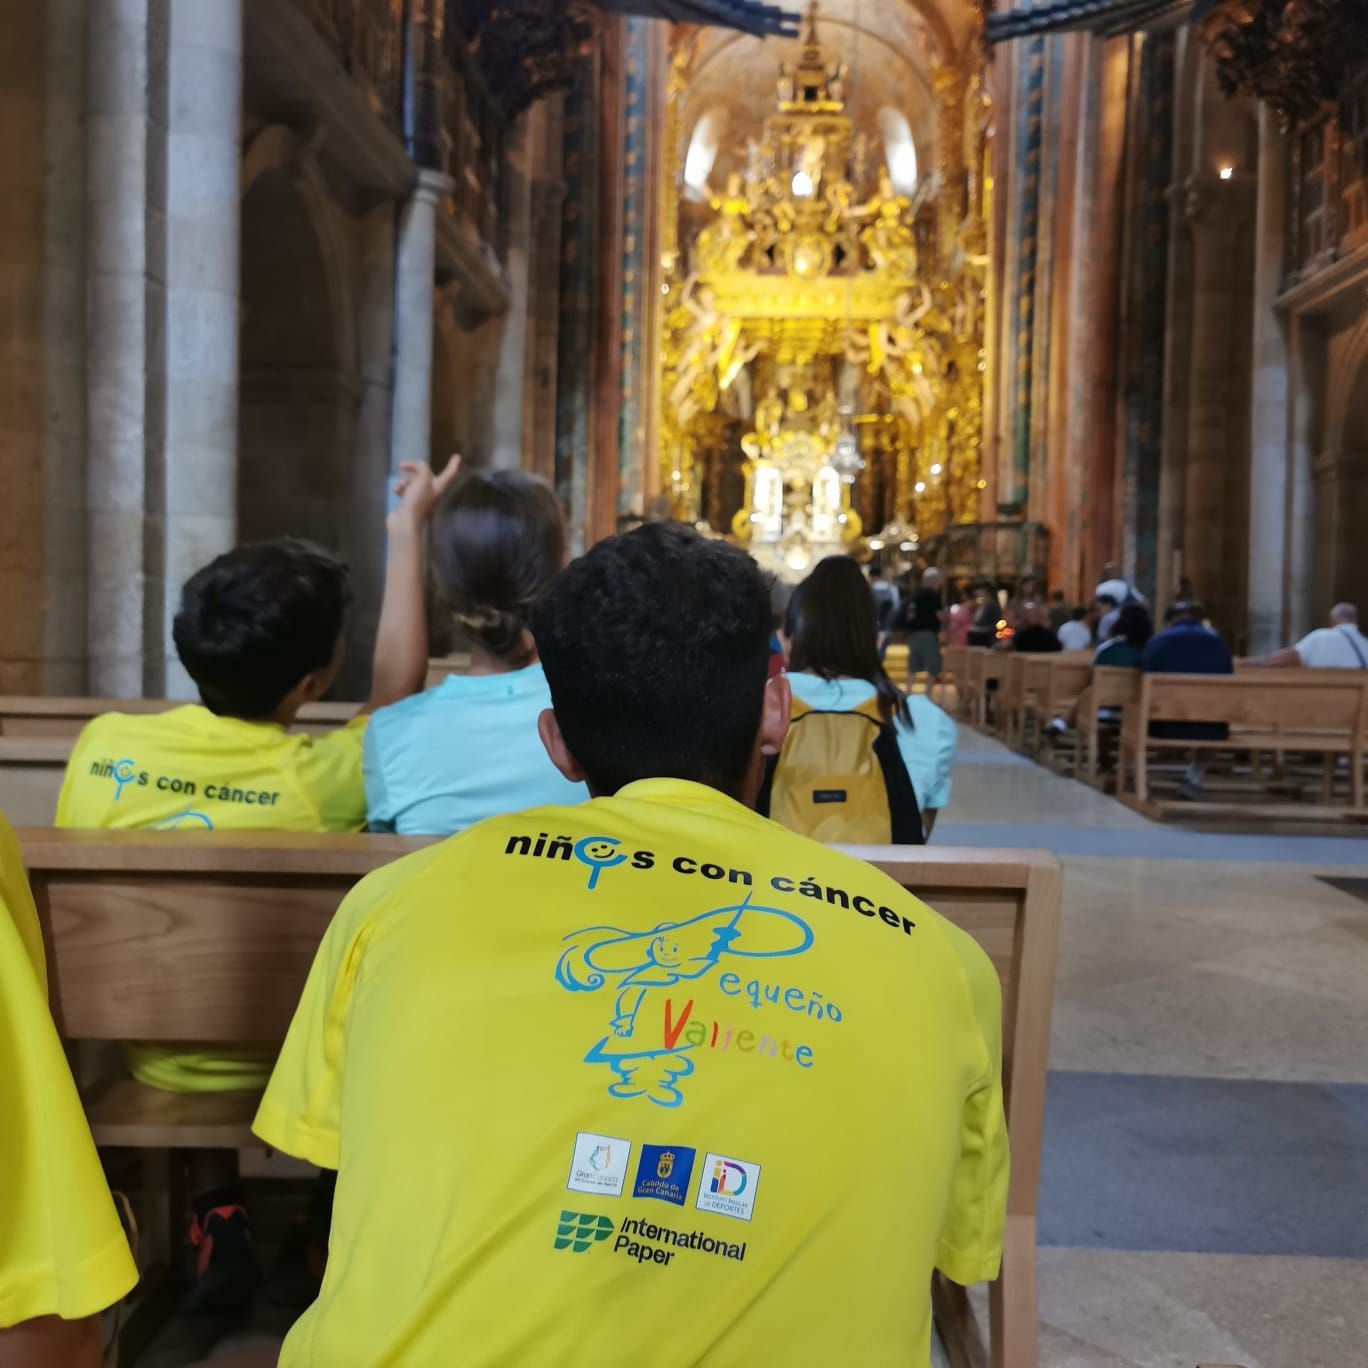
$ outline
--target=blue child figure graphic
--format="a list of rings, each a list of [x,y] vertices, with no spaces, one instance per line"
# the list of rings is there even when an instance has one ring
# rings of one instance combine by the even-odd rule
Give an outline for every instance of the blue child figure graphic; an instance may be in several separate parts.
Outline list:
[[[661,1106],[678,1106],[683,1099],[676,1082],[693,1071],[692,1045],[669,1040],[662,1046],[637,1047],[634,1042],[642,1006],[653,991],[704,978],[727,955],[742,958],[764,958],[800,954],[813,943],[813,933],[804,921],[781,909],[753,904],[748,893],[742,903],[712,909],[680,923],[663,923],[637,933],[603,925],[571,933],[556,966],[556,980],[569,991],[596,991],[617,979],[614,1013],[608,1024],[608,1032],[585,1056],[585,1062],[609,1064],[616,1076],[608,1091],[619,1098],[644,1096]]]

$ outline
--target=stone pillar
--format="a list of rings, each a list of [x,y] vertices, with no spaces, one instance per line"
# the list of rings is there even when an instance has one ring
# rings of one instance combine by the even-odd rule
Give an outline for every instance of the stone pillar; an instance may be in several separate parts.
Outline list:
[[[1284,521],[1290,492],[1288,452],[1289,362],[1285,322],[1273,308],[1283,277],[1287,181],[1287,147],[1270,106],[1259,105],[1259,147],[1256,215],[1249,531],[1248,643],[1251,654],[1264,654],[1280,647],[1289,639],[1284,627],[1284,588],[1287,572],[1287,551]]]
[[[88,692],[100,697],[136,697],[145,692],[144,660],[154,632],[147,623],[147,553],[154,534],[148,522],[147,440],[150,378],[162,369],[156,344],[164,301],[159,279],[164,260],[161,220],[149,213],[150,182],[164,179],[164,142],[151,134],[150,113],[159,96],[164,107],[164,67],[159,62],[155,81],[149,68],[149,0],[93,0],[87,12],[89,50],[86,137],[87,364],[86,383],[88,450],[86,503]]]
[[[169,697],[194,696],[194,687],[176,659],[170,631],[183,581],[209,560],[234,545],[236,538],[239,306],[239,254],[243,35],[242,0],[165,0],[169,30],[164,224],[165,266],[164,381],[159,424],[164,475],[164,542],[160,565],[160,596],[163,660],[149,660],[149,672]]]
[[[956,246],[966,207],[966,173],[964,161],[964,102],[966,82],[963,72],[955,66],[936,67],[932,73],[932,83],[937,103],[938,168],[942,178],[941,190],[937,200],[937,236],[941,270],[947,270]]]
[[[400,215],[394,274],[394,374],[390,428],[390,470],[395,470],[402,461],[423,459],[429,449],[432,400],[433,308],[436,219],[439,202],[450,190],[449,178],[433,170],[419,170],[411,196]]]
[[[1223,531],[1232,514],[1227,495],[1227,463],[1231,456],[1229,431],[1232,397],[1231,352],[1233,344],[1234,295],[1238,282],[1237,231],[1246,216],[1253,189],[1252,178],[1243,172],[1237,180],[1189,180],[1186,210],[1193,242],[1191,355],[1185,483],[1182,575],[1191,579],[1197,594],[1208,606],[1220,603],[1229,577],[1225,563]],[[1159,585],[1161,595],[1171,586]]]
[[[1313,597],[1315,585],[1316,546],[1318,535],[1315,482],[1317,419],[1325,382],[1326,337],[1324,320],[1319,316],[1293,316],[1289,341],[1291,385],[1287,460],[1285,529],[1286,555],[1283,630],[1283,645],[1301,638],[1313,625]]]
[[[544,115],[540,103],[527,112],[506,151],[505,174],[508,178],[505,278],[511,300],[502,325],[498,363],[494,382],[492,468],[519,468],[523,463],[524,404],[529,330],[531,202],[531,159]]]

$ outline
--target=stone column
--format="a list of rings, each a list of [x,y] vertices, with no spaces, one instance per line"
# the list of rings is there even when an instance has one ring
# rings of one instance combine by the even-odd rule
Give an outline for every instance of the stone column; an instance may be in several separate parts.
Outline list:
[[[1285,323],[1273,306],[1282,285],[1286,212],[1287,147],[1270,106],[1259,105],[1259,145],[1255,243],[1254,321],[1250,472],[1248,619],[1249,651],[1261,655],[1285,645],[1284,586],[1287,573],[1287,549],[1284,521],[1290,491],[1288,453],[1289,361]]]
[[[209,560],[233,546],[236,539],[239,308],[239,260],[243,31],[241,0],[176,0],[165,5],[169,24],[165,202],[165,367],[160,420],[164,477],[164,543],[160,564],[160,595],[163,659],[148,662],[153,681],[159,674],[167,697],[194,696],[194,687],[176,659],[170,631],[183,581]]]
[[[493,399],[493,440],[490,466],[497,468],[519,468],[523,463],[524,399],[529,330],[531,201],[531,153],[538,137],[543,112],[539,103],[526,113],[506,153],[505,174],[508,178],[505,276],[511,301],[503,320]]]
[[[409,201],[401,210],[395,259],[394,292],[394,375],[390,428],[390,466],[393,471],[404,461],[423,459],[429,450],[432,401],[433,309],[436,219],[439,202],[450,189],[449,178],[434,170],[419,170]]]
[[[1189,180],[1186,211],[1193,242],[1191,354],[1186,466],[1183,503],[1184,523],[1182,573],[1192,580],[1197,595],[1208,605],[1219,602],[1226,582],[1222,531],[1233,511],[1228,507],[1226,465],[1230,456],[1229,427],[1231,392],[1230,354],[1232,345],[1233,293],[1237,284],[1236,232],[1246,213],[1253,186],[1247,172],[1235,180]],[[1170,587],[1159,585],[1161,595]]]
[[[1291,387],[1286,470],[1286,556],[1282,645],[1297,640],[1312,628],[1318,535],[1315,480],[1318,433],[1318,415],[1325,385],[1326,357],[1326,329],[1323,317],[1301,315],[1292,318],[1289,342]]]
[[[154,339],[160,335],[161,288],[150,277],[162,269],[160,219],[149,214],[149,180],[164,176],[164,146],[149,127],[150,106],[160,93],[149,72],[149,0],[93,0],[87,12],[90,59],[87,71],[86,163],[87,345],[86,391],[88,446],[86,503],[88,692],[100,697],[131,697],[144,693],[144,660],[149,639],[146,585],[149,495],[147,474],[148,378],[161,369]]]

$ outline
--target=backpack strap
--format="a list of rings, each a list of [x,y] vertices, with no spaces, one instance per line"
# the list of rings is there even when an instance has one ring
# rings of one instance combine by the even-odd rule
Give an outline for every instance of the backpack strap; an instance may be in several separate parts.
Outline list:
[[[895,722],[891,719],[882,724],[872,749],[881,767],[888,798],[892,843],[900,845],[925,845],[925,834],[916,794],[898,745]]]
[[[1360,668],[1368,669],[1368,661],[1354,638],[1353,630],[1344,630],[1345,624],[1340,624],[1340,633],[1351,647],[1359,662]]]

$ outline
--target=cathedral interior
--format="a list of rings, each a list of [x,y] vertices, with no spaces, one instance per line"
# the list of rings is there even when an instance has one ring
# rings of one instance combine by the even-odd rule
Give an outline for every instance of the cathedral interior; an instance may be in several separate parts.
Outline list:
[[[954,580],[1037,581],[1081,602],[1110,565],[1154,601],[1187,583],[1240,650],[1268,650],[1366,589],[1354,544],[1368,486],[1362,297],[1367,103],[1353,62],[1317,79],[1259,56],[1235,5],[1029,5],[987,10],[967,0],[831,0],[777,21],[762,7],[708,24],[531,8],[506,26],[437,0],[84,6],[55,0],[5,13],[13,138],[4,161],[15,212],[3,224],[10,364],[5,371],[7,583],[34,610],[8,622],[0,662],[5,688],[124,694],[178,682],[165,642],[174,587],[213,549],[290,529],[343,550],[354,568],[362,624],[378,611],[382,481],[404,456],[461,452],[473,466],[522,466],[552,480],[580,547],[639,519],[674,516],[734,539],[789,578],[834,547],[905,570],[937,562]],[[1335,48],[1334,20],[1310,4],[1301,43]]]
[[[949,607],[982,583],[1002,601],[1088,605],[1109,580],[1156,608],[1193,599],[1238,659],[1267,656],[1321,626],[1334,606],[1368,602],[1368,9],[1361,0],[728,0],[0,0],[0,695],[183,700],[194,693],[171,638],[181,584],[209,559],[243,542],[303,536],[339,554],[351,568],[351,632],[334,697],[364,699],[382,600],[390,487],[403,461],[532,472],[555,491],[573,555],[643,523],[674,519],[747,550],[785,592],[833,553],[903,583],[937,569]],[[1039,1350],[994,1368],[1350,1367],[1368,1361],[1364,905],[1323,880],[1363,881],[1362,808],[1350,833],[1223,825],[1181,837],[971,731],[961,713],[958,795],[936,835],[949,845],[1052,848],[1067,868],[1043,1183]],[[1224,1225],[1164,1224],[1139,1201],[1110,1227],[1074,1207],[1133,1160],[1103,1114],[1169,1116],[1191,1084],[1217,1132],[1258,1131]],[[1166,1131],[1135,1164],[1159,1186],[1175,1152],[1224,1142]],[[1201,1209],[1206,1179],[1188,1169],[1154,1210]],[[434,657],[465,648],[431,596]],[[1271,1190],[1288,1225],[1237,1213]],[[1313,1114],[1333,1155],[1295,1150]],[[1083,1099],[1082,1079],[1112,1080],[1111,1104]],[[1270,1126],[1237,1083],[1276,1101]]]

